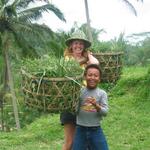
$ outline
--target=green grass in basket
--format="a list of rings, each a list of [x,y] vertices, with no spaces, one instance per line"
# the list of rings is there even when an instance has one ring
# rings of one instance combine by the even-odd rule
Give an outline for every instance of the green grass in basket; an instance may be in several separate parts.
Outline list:
[[[63,57],[59,59],[54,56],[48,56],[48,55],[39,59],[24,59],[22,62],[23,69],[29,73],[32,73],[30,74],[35,75],[41,77],[41,76],[48,77],[63,77],[67,76],[71,77],[75,76],[80,75],[83,73],[83,69],[80,67],[78,63],[73,60],[66,61]]]

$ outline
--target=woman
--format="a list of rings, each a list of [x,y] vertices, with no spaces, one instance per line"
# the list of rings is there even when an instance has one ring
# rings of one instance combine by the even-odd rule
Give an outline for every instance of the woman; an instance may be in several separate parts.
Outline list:
[[[64,56],[66,60],[73,59],[75,59],[80,65],[83,69],[89,64],[99,64],[98,60],[94,57],[90,51],[87,51],[87,47],[88,49],[91,45],[91,42],[88,40],[83,32],[79,30],[77,30],[72,34],[71,38],[67,39],[66,42],[67,48],[64,53]],[[64,139],[65,137],[64,144],[62,150],[71,150],[72,145],[75,131],[76,120],[76,116],[70,112],[63,112],[62,114],[61,112],[60,118],[61,124],[64,125]]]

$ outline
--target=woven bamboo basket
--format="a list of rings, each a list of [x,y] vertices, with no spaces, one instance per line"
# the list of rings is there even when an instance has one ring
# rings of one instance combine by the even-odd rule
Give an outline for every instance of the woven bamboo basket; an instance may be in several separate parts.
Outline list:
[[[45,112],[52,112],[57,113],[59,112],[68,110],[74,112],[75,110],[76,103],[78,102],[79,93],[81,86],[80,88],[80,84],[82,81],[82,74],[81,76],[62,78],[56,78],[38,77],[31,75],[23,70],[21,71],[22,75],[22,89],[25,96],[25,102],[27,106],[32,107]]]
[[[107,53],[94,53],[93,55],[98,59],[100,63],[100,67],[102,70],[102,74],[101,81],[104,82],[115,82],[120,78],[122,67],[122,59],[123,53],[121,52],[113,53],[115,52],[111,52]]]

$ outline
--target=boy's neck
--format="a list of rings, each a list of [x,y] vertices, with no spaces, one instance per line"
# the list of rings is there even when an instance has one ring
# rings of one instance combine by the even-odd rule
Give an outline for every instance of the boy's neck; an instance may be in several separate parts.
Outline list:
[[[87,86],[85,87],[89,90],[94,90],[98,87],[97,86],[93,88],[87,87]]]

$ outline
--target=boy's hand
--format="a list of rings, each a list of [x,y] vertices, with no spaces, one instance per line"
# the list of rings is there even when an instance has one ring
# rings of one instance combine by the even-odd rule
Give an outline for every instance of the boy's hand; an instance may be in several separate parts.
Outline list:
[[[89,97],[85,100],[88,102],[92,104],[97,110],[98,111],[100,111],[101,107],[100,105],[96,103],[96,99],[93,97]]]
[[[96,105],[96,99],[93,97],[88,97],[87,100],[88,102],[94,105]]]

